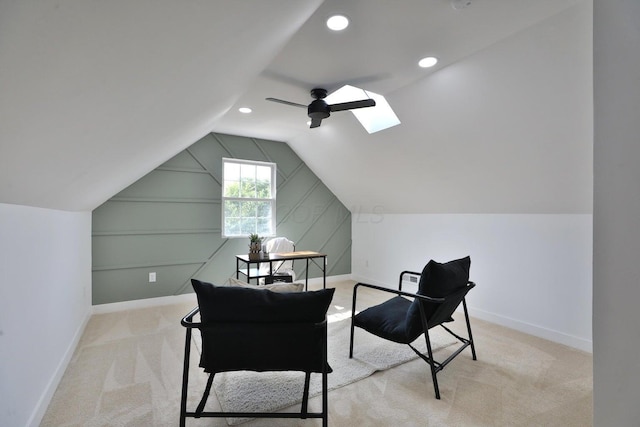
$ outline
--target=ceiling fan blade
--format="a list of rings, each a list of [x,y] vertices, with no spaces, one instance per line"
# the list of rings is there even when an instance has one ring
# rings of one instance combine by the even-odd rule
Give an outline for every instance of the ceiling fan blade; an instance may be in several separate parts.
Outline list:
[[[331,112],[362,108],[368,107],[372,107],[376,105],[375,100],[371,99],[366,99],[364,100],[355,101],[333,104],[328,106]]]
[[[322,119],[318,118],[312,118],[310,128],[314,128],[319,127],[322,121]]]
[[[288,101],[275,98],[269,98],[264,98],[268,101],[276,102],[279,103],[292,106],[304,108],[306,109],[307,107],[307,105],[305,105]]]

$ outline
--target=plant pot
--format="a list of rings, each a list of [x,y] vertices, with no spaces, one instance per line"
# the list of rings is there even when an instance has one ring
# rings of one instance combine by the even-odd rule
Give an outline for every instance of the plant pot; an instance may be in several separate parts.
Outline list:
[[[258,260],[262,258],[260,252],[249,252],[248,257],[249,255],[249,260]]]

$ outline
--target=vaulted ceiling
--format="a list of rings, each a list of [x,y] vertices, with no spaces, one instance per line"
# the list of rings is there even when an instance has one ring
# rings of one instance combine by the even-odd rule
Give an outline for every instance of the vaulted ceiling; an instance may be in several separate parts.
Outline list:
[[[465,2],[446,0],[320,0],[84,1],[46,2],[30,0],[0,2],[0,202],[66,210],[91,210],[210,131],[286,141],[347,206],[354,210],[419,213],[440,212],[583,213],[591,210],[591,8],[588,0],[473,0]],[[310,88],[323,87],[332,90],[344,83],[352,83],[386,96],[403,124],[369,136],[349,112],[334,113],[318,129],[308,129],[304,110],[265,101],[268,96],[308,104]],[[334,12],[348,16],[352,23],[344,32],[329,32],[323,23]],[[425,56],[438,56],[439,64],[428,70],[419,68],[416,61]],[[243,105],[254,111],[246,116],[236,110]],[[467,8],[455,9],[453,4],[470,3]]]

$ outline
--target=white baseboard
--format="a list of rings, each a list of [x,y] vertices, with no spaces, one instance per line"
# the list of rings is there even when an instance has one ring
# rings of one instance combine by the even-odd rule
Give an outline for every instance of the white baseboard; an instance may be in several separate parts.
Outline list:
[[[470,307],[468,307],[470,316],[474,317],[516,330],[545,339],[591,353],[593,352],[593,342],[589,340],[571,335],[555,330],[549,329],[510,318]]]
[[[81,338],[87,324],[92,314],[91,309],[88,309],[83,320],[79,325],[61,360],[56,367],[52,376],[48,382],[35,407],[26,425],[30,427],[38,427],[42,420],[57,388],[70,362],[76,348]]]

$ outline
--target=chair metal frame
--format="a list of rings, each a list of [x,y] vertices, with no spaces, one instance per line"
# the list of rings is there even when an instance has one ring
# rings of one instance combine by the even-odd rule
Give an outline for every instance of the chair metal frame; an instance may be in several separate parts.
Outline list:
[[[424,302],[441,303],[431,316],[431,319],[441,319],[430,325],[424,310],[423,304],[418,304],[427,350],[426,356],[408,342],[401,344],[406,344],[422,359],[429,364],[435,392],[436,399],[441,399],[437,377],[437,373],[444,369],[447,365],[467,347],[471,347],[472,356],[473,360],[477,360],[465,296],[476,284],[471,281],[467,281],[467,286],[443,298],[435,298],[413,293],[402,291],[403,276],[408,275],[421,277],[421,273],[412,271],[404,271],[400,274],[398,290],[365,283],[357,283],[354,287],[353,293],[351,323],[349,358],[353,357],[354,336],[355,326],[354,320],[356,313],[357,289],[363,287],[397,295],[417,299]],[[448,333],[455,337],[461,344],[448,358],[441,362],[434,360],[429,330],[438,325],[445,329]],[[463,294],[461,301],[465,318],[468,338],[460,336],[442,324],[450,315],[443,315],[441,308],[445,305],[441,304],[459,298]]]
[[[195,418],[206,417],[216,418],[239,417],[262,418],[297,418],[301,419],[314,418],[321,418],[323,427],[328,427],[328,374],[331,370],[327,362],[327,324],[326,320],[316,323],[305,323],[311,330],[321,329],[323,336],[322,358],[324,367],[321,373],[322,379],[322,412],[309,412],[308,407],[310,376],[311,372],[305,372],[305,379],[303,395],[300,412],[237,412],[203,411],[215,376],[215,372],[210,373],[202,398],[195,411],[187,410],[187,402],[189,375],[190,355],[193,329],[203,330],[213,327],[224,327],[224,323],[218,323],[211,325],[205,325],[201,322],[194,322],[193,317],[199,313],[199,307],[194,307],[181,321],[181,325],[186,328],[180,413],[180,427],[185,427],[187,417]],[[292,325],[301,325],[301,323],[284,324],[278,323],[268,323],[269,327],[286,329]],[[246,323],[247,327],[260,323]],[[246,370],[250,370],[249,365]]]

